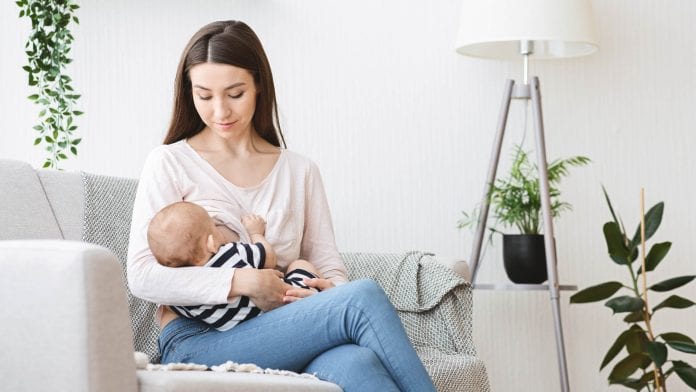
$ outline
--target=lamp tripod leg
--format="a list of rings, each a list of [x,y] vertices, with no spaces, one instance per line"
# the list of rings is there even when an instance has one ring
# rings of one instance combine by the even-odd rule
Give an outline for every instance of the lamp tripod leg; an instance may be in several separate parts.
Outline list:
[[[480,256],[486,227],[488,214],[490,206],[489,201],[489,196],[491,188],[495,180],[501,150],[515,81],[506,79],[504,91],[494,143],[492,149],[487,176],[480,208],[475,236],[472,246],[472,252],[469,261],[469,268],[471,276],[470,283],[475,284],[477,274],[480,260]]]
[[[548,281],[554,319],[555,332],[561,387],[562,392],[569,392],[569,382],[560,311],[557,263],[552,217],[551,213],[550,192],[548,177],[548,170],[545,145],[539,81],[538,77],[534,77],[531,82],[531,96],[535,133],[537,156],[537,163],[539,171],[539,178],[544,226],[544,236]]]

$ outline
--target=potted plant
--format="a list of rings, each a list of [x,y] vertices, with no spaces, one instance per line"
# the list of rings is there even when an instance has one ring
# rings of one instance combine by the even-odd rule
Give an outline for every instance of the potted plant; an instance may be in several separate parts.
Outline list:
[[[498,179],[493,183],[488,197],[495,223],[490,229],[492,234],[497,233],[503,234],[503,256],[506,274],[514,283],[541,283],[547,279],[544,239],[542,232],[542,213],[541,194],[539,184],[539,171],[536,165],[529,160],[529,153],[516,145],[513,150],[514,160],[507,178]],[[547,164],[552,217],[558,217],[562,211],[571,210],[571,205],[560,200],[560,191],[558,187],[562,178],[569,174],[569,167],[587,165],[591,160],[583,156],[576,156],[565,159],[558,159]],[[463,217],[458,223],[458,227],[475,227],[478,220],[478,212],[469,213],[463,212]],[[515,228],[519,234],[504,234],[495,227],[499,225]]]
[[[600,371],[611,362],[625,349],[624,357],[615,363],[608,377],[610,384],[619,384],[637,391],[666,391],[666,382],[669,376],[675,374],[692,389],[696,389],[696,369],[683,360],[678,360],[670,356],[669,352],[673,350],[696,355],[696,345],[690,337],[678,332],[668,332],[658,333],[654,328],[653,319],[657,311],[667,308],[684,309],[692,307],[695,303],[689,299],[676,295],[671,295],[656,305],[648,306],[656,302],[648,301],[648,293],[661,293],[670,291],[688,284],[695,279],[696,275],[679,276],[647,286],[647,274],[661,264],[671,247],[671,242],[662,242],[653,244],[649,252],[645,253],[645,242],[654,235],[661,223],[665,203],[660,202],[651,208],[644,216],[644,225],[639,225],[633,237],[629,238],[621,220],[617,218],[606,191],[605,196],[613,220],[604,224],[603,228],[608,254],[613,262],[626,270],[630,278],[627,285],[617,281],[607,282],[582,290],[570,297],[570,303],[585,303],[601,301],[613,297],[605,302],[605,306],[611,308],[614,314],[627,314],[622,320],[629,325],[616,339],[604,357],[600,366]],[[641,259],[638,266],[633,266],[640,253]]]

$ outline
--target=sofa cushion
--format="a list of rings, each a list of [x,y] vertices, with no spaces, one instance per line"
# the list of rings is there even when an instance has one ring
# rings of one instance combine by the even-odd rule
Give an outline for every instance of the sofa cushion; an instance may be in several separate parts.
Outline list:
[[[34,169],[27,163],[11,160],[0,160],[0,214],[2,221],[0,228],[0,240],[25,239],[59,239],[63,238],[51,207],[47,200],[41,183]]]

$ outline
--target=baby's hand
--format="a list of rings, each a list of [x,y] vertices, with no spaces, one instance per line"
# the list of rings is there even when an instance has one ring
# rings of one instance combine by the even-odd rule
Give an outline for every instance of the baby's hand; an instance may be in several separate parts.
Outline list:
[[[250,236],[257,234],[263,235],[265,232],[266,224],[265,220],[261,217],[253,214],[249,214],[242,217],[241,221]]]

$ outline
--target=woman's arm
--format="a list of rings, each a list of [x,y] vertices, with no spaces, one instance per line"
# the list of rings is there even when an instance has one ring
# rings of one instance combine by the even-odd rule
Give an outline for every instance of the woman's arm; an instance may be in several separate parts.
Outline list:
[[[329,207],[320,173],[316,164],[310,161],[304,174],[304,226],[300,250],[300,258],[307,260],[315,266],[323,278],[304,280],[307,285],[323,291],[344,283],[348,281],[346,268],[337,250]],[[299,288],[292,288],[287,291],[283,301],[289,303],[313,295],[316,291]]]
[[[231,286],[235,269],[218,269],[194,267],[172,268],[159,265],[149,249],[147,238],[147,228],[152,217],[162,208],[174,202],[186,199],[182,189],[182,169],[174,156],[162,146],[152,151],[146,160],[139,183],[133,209],[127,264],[128,285],[133,295],[158,304],[177,305],[225,304],[231,292]]]
[[[245,295],[251,298],[255,305],[262,310],[267,311],[283,305],[286,301],[284,301],[285,293],[293,287],[285,283],[282,278],[283,276],[282,272],[271,269],[262,269],[244,268],[237,270],[233,277],[230,293],[230,298],[241,295]]]
[[[301,257],[315,265],[323,277],[335,284],[342,284],[348,281],[346,268],[337,250],[330,211],[319,169],[315,164],[311,162],[305,183],[305,223],[301,247]]]

